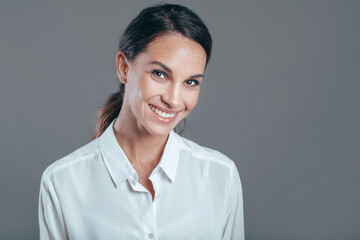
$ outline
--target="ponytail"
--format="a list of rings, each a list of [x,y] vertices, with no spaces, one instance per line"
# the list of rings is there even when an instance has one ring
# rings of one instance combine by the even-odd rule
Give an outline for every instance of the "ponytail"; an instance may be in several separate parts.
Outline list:
[[[119,114],[122,106],[125,88],[125,85],[122,83],[120,83],[119,90],[115,93],[110,96],[104,106],[100,108],[98,115],[95,132],[91,140],[93,140],[101,136],[111,123]]]

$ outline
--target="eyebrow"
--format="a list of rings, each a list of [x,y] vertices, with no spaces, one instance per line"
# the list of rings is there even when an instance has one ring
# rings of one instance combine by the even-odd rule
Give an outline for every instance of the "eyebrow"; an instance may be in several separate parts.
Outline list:
[[[158,65],[160,66],[171,74],[172,74],[172,70],[168,67],[159,61],[152,61],[147,64],[150,64]],[[204,77],[204,75],[202,74],[195,74],[197,75],[193,75],[189,78],[193,78]]]

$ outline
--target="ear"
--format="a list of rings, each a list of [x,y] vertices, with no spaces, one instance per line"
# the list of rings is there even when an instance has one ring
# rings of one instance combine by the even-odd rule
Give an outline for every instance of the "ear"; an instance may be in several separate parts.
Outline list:
[[[127,74],[129,66],[129,62],[127,58],[123,52],[119,51],[116,55],[116,63],[117,75],[121,83],[127,84]]]

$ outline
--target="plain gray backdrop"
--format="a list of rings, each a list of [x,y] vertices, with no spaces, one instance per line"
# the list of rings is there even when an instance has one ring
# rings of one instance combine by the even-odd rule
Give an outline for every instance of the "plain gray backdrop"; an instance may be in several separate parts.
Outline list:
[[[341,240],[360,239],[360,112],[360,1],[214,1],[185,0],[168,2],[184,4],[198,13],[209,27],[214,41],[212,58],[208,66],[198,105],[189,118],[190,127],[186,136],[202,145],[220,150],[235,161],[243,183],[246,240]],[[40,177],[44,169],[53,162],[89,142],[95,125],[97,110],[117,87],[114,59],[120,35],[129,22],[144,8],[158,2],[154,1],[98,1],[72,0],[50,1],[0,0],[0,99],[1,107],[0,228],[0,239],[38,239],[38,219],[37,212]]]

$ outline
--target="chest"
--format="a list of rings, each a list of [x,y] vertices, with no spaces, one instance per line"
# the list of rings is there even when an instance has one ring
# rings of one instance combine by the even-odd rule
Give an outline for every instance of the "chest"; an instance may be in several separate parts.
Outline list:
[[[221,198],[213,197],[221,192],[215,193],[212,186],[208,186],[203,184],[184,184],[180,181],[172,182],[163,179],[158,190],[158,198],[152,200],[149,194],[142,191],[137,191],[140,182],[136,182],[133,186],[128,182],[118,186],[117,188],[101,188],[94,183],[90,191],[83,196],[79,198],[83,201],[75,206],[74,201],[70,201],[64,207],[65,217],[69,227],[69,235],[70,239],[154,239],[162,240],[189,239],[221,239],[222,231],[226,221],[226,211],[224,211],[224,202]]]

